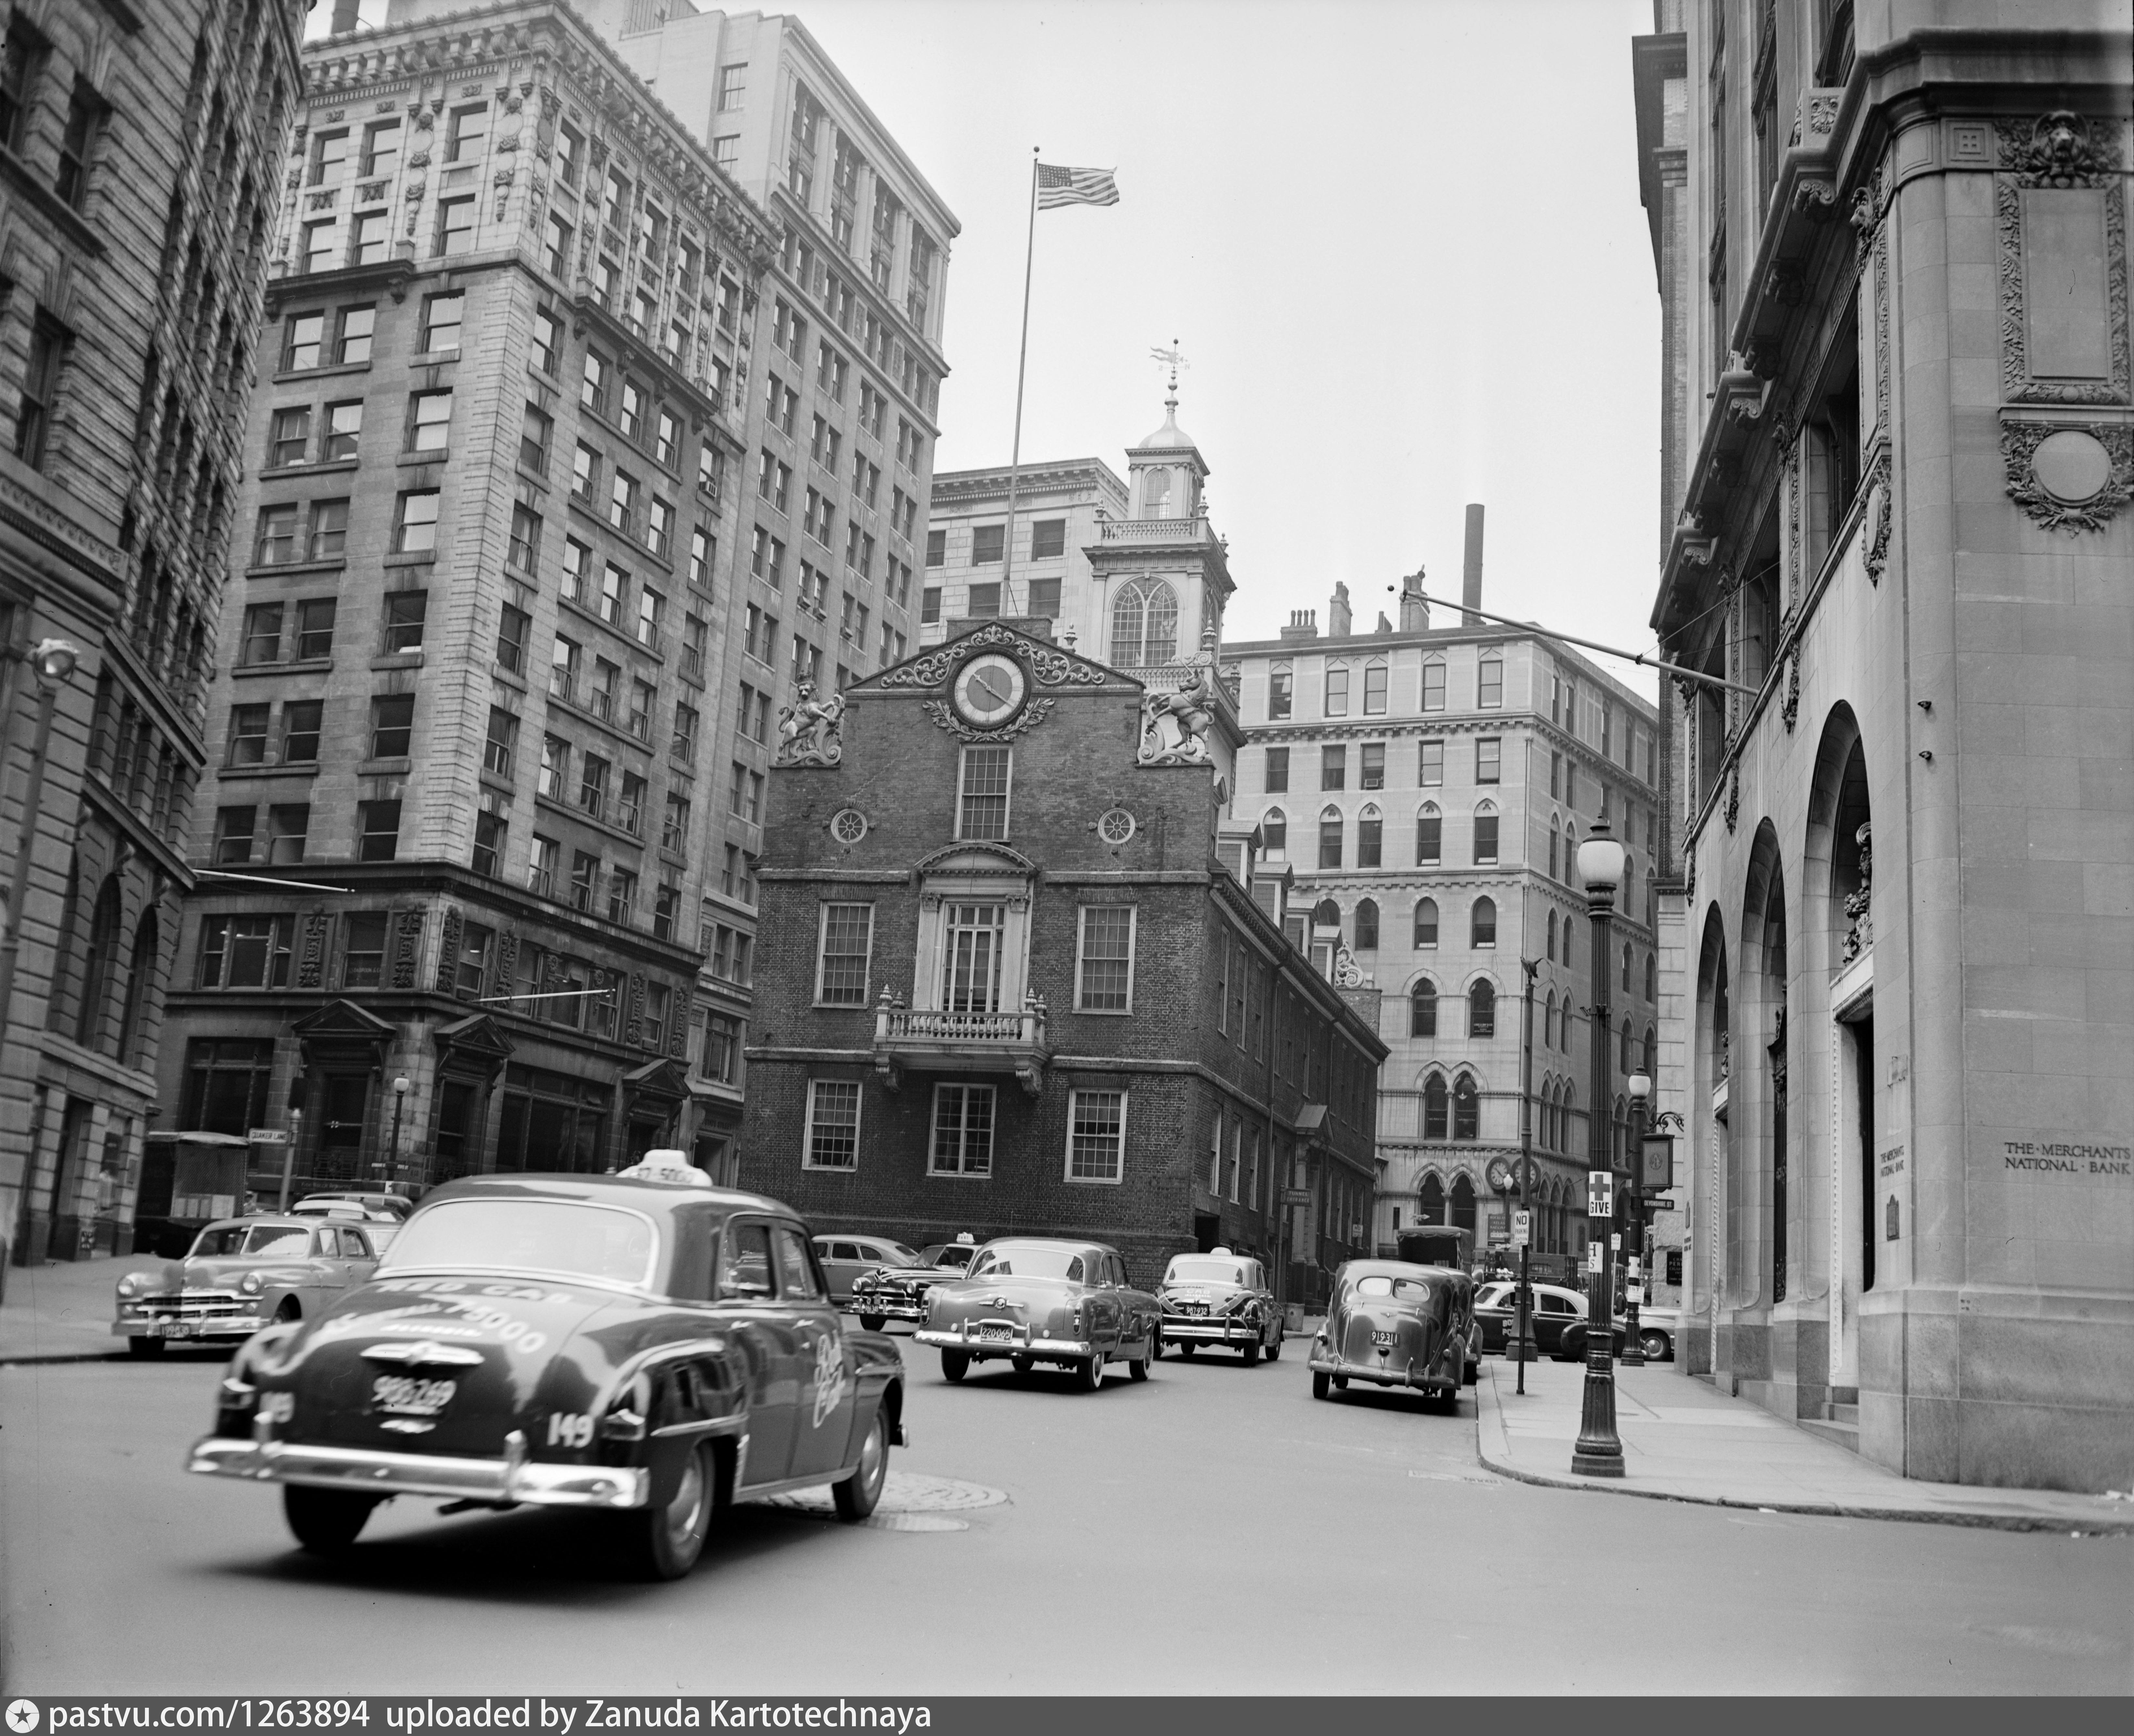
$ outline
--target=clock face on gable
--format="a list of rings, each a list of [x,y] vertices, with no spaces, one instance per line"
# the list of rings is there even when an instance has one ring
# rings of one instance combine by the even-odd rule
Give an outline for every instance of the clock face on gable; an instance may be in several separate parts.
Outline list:
[[[967,722],[978,728],[992,729],[1007,722],[1022,705],[1026,692],[1026,677],[1020,663],[1010,656],[990,652],[971,659],[957,675],[952,694],[955,710]]]

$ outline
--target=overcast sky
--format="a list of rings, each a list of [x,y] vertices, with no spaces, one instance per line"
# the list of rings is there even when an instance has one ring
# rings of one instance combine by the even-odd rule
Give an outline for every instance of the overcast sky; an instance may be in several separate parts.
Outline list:
[[[1179,415],[1214,470],[1208,495],[1237,581],[1229,636],[1271,637],[1294,608],[1316,608],[1345,579],[1361,629],[1394,600],[1384,588],[1422,562],[1432,594],[1458,596],[1464,502],[1488,506],[1485,605],[1607,641],[1644,649],[1657,565],[1658,301],[1636,171],[1629,40],[1652,27],[1650,0],[1330,0],[1277,5],[1248,0],[811,0],[794,8],[962,221],[949,268],[939,470],[1006,463],[1011,449],[1031,146],[1049,162],[1116,169],[1121,204],[1039,214],[1022,450],[1026,460],[1096,455],[1123,470],[1124,448],[1161,423],[1162,374],[1147,352],[1176,339],[1189,356]],[[1649,694],[1650,673],[1611,663],[1610,669]]]

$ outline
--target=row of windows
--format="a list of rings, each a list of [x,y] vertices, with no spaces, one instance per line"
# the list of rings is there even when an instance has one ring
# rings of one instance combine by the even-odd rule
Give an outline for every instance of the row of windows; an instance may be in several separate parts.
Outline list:
[[[1421,787],[1441,787],[1445,782],[1446,742],[1442,738],[1427,738],[1417,742],[1417,781]],[[1369,790],[1386,788],[1387,743],[1369,742],[1358,745],[1358,788]],[[1473,781],[1479,784],[1495,784],[1502,782],[1502,739],[1494,736],[1474,739]],[[1349,746],[1347,743],[1322,745],[1320,751],[1319,788],[1328,791],[1347,788]],[[1291,787],[1292,748],[1275,745],[1263,751],[1263,781],[1266,793],[1287,793]]]
[[[928,1174],[987,1180],[994,1173],[997,1089],[989,1084],[939,1083],[934,1087],[929,1134]],[[1069,1090],[1062,1179],[1071,1183],[1117,1184],[1122,1182],[1129,1092],[1123,1090]],[[863,1089],[860,1081],[812,1079],[809,1086],[804,1136],[804,1168],[852,1172],[858,1169]]]
[[[350,500],[343,497],[312,500],[307,504],[292,502],[263,506],[258,513],[253,563],[261,567],[307,562],[339,562],[346,559]],[[403,490],[397,494],[388,549],[393,554],[434,554],[441,504],[440,491],[433,488]]]
[[[1065,547],[1066,519],[1033,520],[1028,558],[1034,561],[1063,557]],[[969,562],[973,566],[1002,563],[1006,555],[1006,527],[1004,523],[973,526]],[[930,569],[946,566],[948,529],[944,527],[929,529],[925,563]]]
[[[1349,865],[1345,859],[1346,819],[1340,809],[1330,805],[1321,811],[1318,824],[1317,867],[1338,870]],[[1383,817],[1375,805],[1366,805],[1357,818],[1355,867],[1383,867]],[[1416,861],[1418,866],[1438,866],[1442,856],[1442,817],[1433,804],[1426,804],[1417,817]],[[1494,866],[1499,860],[1499,817],[1485,804],[1472,817],[1472,863]],[[1287,856],[1287,817],[1281,808],[1270,809],[1261,819],[1262,854],[1277,862]]]
[[[787,229],[780,263],[834,324],[929,415],[937,414],[939,381],[916,348],[903,340],[891,325],[848,279],[819,257],[799,225]],[[848,255],[852,251],[854,210],[852,202],[861,163],[856,146],[839,133],[828,222],[832,239]],[[923,335],[939,258],[939,248],[914,223],[905,312]],[[869,278],[878,291],[888,292],[892,247],[888,239],[904,208],[886,184],[876,182],[875,245],[869,261]],[[776,346],[798,362],[804,349],[809,328],[797,310],[780,302],[774,321],[773,338]],[[812,187],[814,153],[810,147],[789,149],[788,176]],[[921,441],[913,429],[911,469],[916,470]],[[728,141],[714,137],[715,159]]]
[[[1058,578],[1032,577],[1025,581],[1027,608],[1018,612],[1057,620],[1060,611],[1061,581]],[[1002,612],[1002,586],[1000,581],[973,582],[968,587],[964,614],[970,619],[987,619],[999,616]],[[922,592],[922,623],[930,624],[942,620],[942,587],[929,586]]]
[[[1007,933],[1007,906],[993,903],[944,904],[942,1008],[946,1011],[988,1014],[1002,1011],[1001,989]],[[1098,1014],[1132,1013],[1138,907],[1123,904],[1079,907],[1074,1010]],[[818,1006],[863,1008],[869,1005],[875,911],[872,903],[825,903],[820,907],[814,1001]]]
[[[318,700],[287,700],[282,703],[278,753],[269,755],[275,741],[272,702],[260,702],[231,706],[225,770],[239,771],[269,765],[316,765],[319,760],[325,702]],[[399,760],[411,757],[415,696],[410,693],[372,695],[364,758],[367,760]]]
[[[235,668],[255,668],[287,661],[321,661],[331,658],[339,619],[338,599],[330,596],[249,605],[244,611]],[[411,591],[390,592],[383,599],[378,635],[374,642],[377,654],[398,654],[422,650],[427,620],[427,591]]]
[[[1383,658],[1373,658],[1358,668],[1348,663],[1330,661],[1323,669],[1320,716],[1334,718],[1350,715],[1352,704],[1359,701],[1361,716],[1385,715],[1388,710],[1391,667]],[[1267,716],[1270,721],[1292,718],[1295,698],[1293,666],[1278,662],[1270,667]],[[1476,709],[1499,709],[1503,706],[1503,659],[1486,657],[1477,663]],[[1447,665],[1434,659],[1422,665],[1419,709],[1425,712],[1445,711],[1447,704]]]

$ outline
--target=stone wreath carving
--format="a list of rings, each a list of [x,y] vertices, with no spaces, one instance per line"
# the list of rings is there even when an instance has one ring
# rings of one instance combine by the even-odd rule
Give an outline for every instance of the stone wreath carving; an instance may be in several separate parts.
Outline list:
[[[1796,727],[1799,707],[1800,668],[1800,649],[1797,640],[1790,651],[1786,687],[1780,706],[1782,721],[1788,733],[1792,734]]]
[[[1142,725],[1137,764],[1142,766],[1213,764],[1213,752],[1207,735],[1214,714],[1217,673],[1212,663],[1196,666],[1193,679],[1183,687],[1168,692],[1151,689],[1145,693],[1142,704]]]
[[[973,726],[958,716],[947,702],[936,698],[922,702],[922,708],[936,725],[966,743],[997,744],[1011,740],[1045,720],[1055,702],[1051,697],[1033,697],[1012,719],[994,729],[983,729]]]
[[[2030,122],[2002,121],[1996,124],[1996,199],[2003,398],[2021,402],[2125,403],[2134,395],[2134,369],[2130,369],[2128,275],[2124,198],[2112,131],[2064,109]],[[2022,223],[2022,192],[2038,189],[2101,190],[2103,201],[2110,378],[2103,380],[2037,380],[2030,377]]]
[[[2006,492],[2033,520],[2048,530],[2074,533],[2103,529],[2134,494],[2134,427],[2101,423],[2080,425],[2012,422],[2001,427],[2000,442],[2007,480]],[[2070,501],[2048,491],[2036,475],[2034,461],[2039,447],[2050,437],[2071,432],[2096,440],[2107,459],[2108,470],[2103,487],[2085,499]]]
[[[1738,757],[1731,767],[1727,795],[1724,812],[1725,822],[1731,835],[1737,830],[1740,806],[1740,788],[1741,777]]]
[[[1100,667],[1035,643],[1011,629],[992,624],[880,677],[882,687],[937,687],[945,685],[958,664],[982,649],[997,646],[1011,649],[1030,666],[1035,683],[1040,686],[1100,686],[1110,678]]]
[[[780,709],[779,743],[773,761],[775,766],[837,765],[842,759],[841,721],[847,701],[841,693],[817,700],[813,682],[804,679],[797,687],[793,699]]]

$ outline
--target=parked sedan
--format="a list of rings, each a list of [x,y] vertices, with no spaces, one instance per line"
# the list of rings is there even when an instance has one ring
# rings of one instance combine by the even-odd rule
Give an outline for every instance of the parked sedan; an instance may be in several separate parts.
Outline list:
[[[465,1178],[427,1196],[373,1282],[342,1297],[323,1316],[268,1329],[240,1349],[221,1385],[213,1431],[191,1449],[190,1471],[282,1484],[286,1520],[304,1548],[328,1555],[350,1548],[380,1499],[413,1495],[503,1511],[521,1505],[573,1508],[602,1516],[644,1577],[678,1579],[696,1564],[714,1520],[732,1502],[828,1484],[841,1519],[864,1519],[879,1501],[891,1444],[902,1444],[902,1367],[891,1340],[843,1329],[799,1218],[773,1199],[716,1189],[678,1153],[657,1153],[620,1176],[515,1174]]]
[[[124,1337],[133,1356],[161,1355],[168,1342],[236,1343],[272,1324],[311,1317],[370,1275],[378,1257],[364,1224],[288,1214],[225,1219],[200,1230],[186,1258],[155,1271],[131,1272],[118,1281],[113,1335]]]
[[[1246,1367],[1256,1365],[1263,1352],[1270,1361],[1279,1359],[1284,1326],[1260,1261],[1219,1247],[1207,1254],[1182,1254],[1172,1256],[1156,1293],[1162,1309],[1161,1339],[1189,1357],[1202,1344],[1240,1351]]]
[[[317,1220],[360,1223],[374,1252],[382,1256],[406,1221],[404,1218],[378,1207],[365,1204],[353,1196],[311,1195],[291,1208],[292,1215]]]
[[[966,1232],[954,1242],[929,1245],[920,1251],[911,1266],[878,1268],[854,1280],[850,1311],[857,1314],[864,1330],[881,1330],[891,1319],[920,1323],[926,1318],[928,1295],[935,1285],[962,1279],[980,1249],[974,1237]]]
[[[1460,1386],[1474,1384],[1480,1374],[1473,1319],[1473,1280],[1466,1272],[1450,1268],[1374,1259],[1348,1261],[1337,1270],[1330,1309],[1310,1353],[1313,1396],[1320,1400],[1358,1380],[1383,1387],[1419,1391],[1436,1397],[1447,1410],[1456,1410]]]
[[[1081,1390],[1098,1390],[1108,1361],[1124,1360],[1134,1381],[1144,1380],[1161,1353],[1161,1309],[1155,1296],[1130,1285],[1121,1255],[1108,1246],[1079,1241],[1018,1237],[997,1239],[980,1247],[965,1280],[934,1285],[929,1295],[925,1321],[915,1338],[940,1349],[944,1379],[960,1382],[973,1362],[1005,1359],[1021,1374],[1040,1362],[1056,1364],[1073,1372]]]
[[[920,1265],[920,1254],[902,1243],[877,1237],[842,1235],[817,1235],[813,1241],[829,1285],[832,1300],[850,1312],[855,1282],[863,1275],[885,1269],[908,1269]],[[867,1329],[881,1330],[879,1322]]]
[[[1639,1313],[1639,1338],[1641,1352],[1649,1361],[1670,1361],[1675,1358],[1677,1343],[1682,1329],[1679,1308],[1641,1304]]]
[[[1557,1355],[1566,1327],[1585,1319],[1586,1300],[1580,1292],[1565,1286],[1537,1282],[1530,1284],[1529,1328],[1539,1353]],[[1475,1296],[1475,1319],[1482,1333],[1482,1348],[1498,1353],[1508,1352],[1511,1333],[1516,1329],[1517,1283],[1495,1280],[1482,1285]]]

